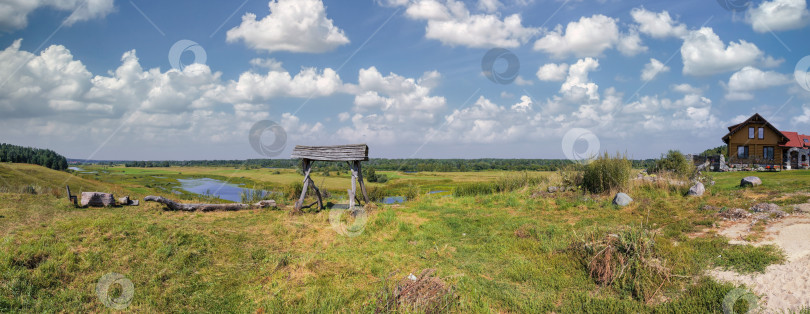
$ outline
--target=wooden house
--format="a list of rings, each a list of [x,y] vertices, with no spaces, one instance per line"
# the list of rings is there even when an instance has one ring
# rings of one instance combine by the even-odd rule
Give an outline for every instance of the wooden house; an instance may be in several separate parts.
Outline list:
[[[785,169],[807,168],[810,154],[810,136],[788,131],[781,131],[774,126],[757,113],[743,122],[728,127],[729,133],[722,138],[723,142],[727,144],[729,159],[727,163],[732,166],[770,167],[781,167]]]

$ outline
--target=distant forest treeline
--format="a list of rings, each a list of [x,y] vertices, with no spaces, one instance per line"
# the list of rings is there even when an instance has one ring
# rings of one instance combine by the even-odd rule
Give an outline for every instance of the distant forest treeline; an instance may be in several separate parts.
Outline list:
[[[450,172],[496,170],[512,170],[521,171],[525,170],[542,171],[556,170],[564,166],[573,164],[573,162],[565,159],[372,159],[364,163],[364,167],[372,167],[376,170],[388,171],[423,172]],[[295,168],[300,166],[300,160],[294,159],[251,159],[247,160],[211,160],[189,161],[132,161],[124,162],[125,167],[161,167],[178,166],[182,167],[201,166],[215,166],[236,167],[248,169],[255,168]],[[314,165],[314,170],[347,170],[346,163],[330,162],[319,162]],[[631,160],[634,168],[646,168],[654,164],[653,159],[645,160]]]
[[[8,144],[0,143],[0,162],[26,163],[39,165],[56,170],[65,170],[68,166],[67,159],[63,156],[51,150],[26,147]]]

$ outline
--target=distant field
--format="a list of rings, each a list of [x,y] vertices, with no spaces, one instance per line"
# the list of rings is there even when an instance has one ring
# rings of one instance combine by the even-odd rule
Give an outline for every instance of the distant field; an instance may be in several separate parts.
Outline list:
[[[340,236],[329,223],[329,210],[292,216],[285,210],[256,210],[204,213],[169,212],[151,202],[138,207],[74,209],[59,192],[33,194],[17,192],[19,185],[34,185],[59,191],[67,183],[76,191],[108,191],[140,198],[148,194],[174,197],[163,188],[179,176],[215,176],[264,185],[285,185],[302,179],[291,170],[238,170],[226,168],[84,168],[98,173],[73,175],[36,166],[0,163],[0,206],[1,253],[0,258],[0,311],[47,312],[91,312],[108,311],[93,291],[100,277],[111,272],[120,273],[134,283],[134,294],[128,312],[373,312],[380,295],[408,274],[432,267],[458,298],[449,311],[461,313],[478,312],[722,312],[721,299],[734,287],[713,281],[702,274],[712,266],[739,268],[763,264],[759,259],[730,260],[727,253],[739,249],[707,229],[719,220],[712,211],[702,210],[703,205],[744,208],[764,199],[783,205],[805,202],[810,184],[810,172],[756,173],[766,184],[752,189],[737,188],[740,178],[752,173],[712,174],[716,183],[702,198],[684,198],[685,187],[638,185],[627,191],[636,201],[623,209],[610,204],[612,195],[571,192],[553,194],[541,193],[560,179],[554,172],[537,174],[547,177],[543,182],[511,192],[464,197],[427,195],[432,189],[452,189],[460,184],[491,181],[521,173],[495,172],[455,173],[385,173],[392,179],[387,185],[409,182],[419,186],[420,196],[401,205],[381,205],[371,211],[359,237]],[[591,232],[613,232],[630,227],[654,231],[657,254],[672,274],[650,301],[641,301],[628,291],[597,285],[572,249],[573,243]],[[349,187],[347,174],[326,177],[316,174],[315,181],[330,189],[340,190]],[[745,246],[746,256],[764,256],[757,248]]]
[[[108,174],[98,176],[100,179],[118,183],[124,183],[139,179],[155,179],[154,176],[173,178],[200,177],[208,177],[235,183],[244,183],[249,187],[254,186],[275,189],[300,181],[304,178],[292,169],[235,169],[231,167],[190,167],[144,168],[108,167],[90,166],[82,169],[87,171],[108,172]],[[416,184],[428,191],[443,190],[450,190],[459,183],[476,182],[483,182],[524,173],[519,171],[448,172],[425,172],[411,173],[388,171],[377,171],[378,174],[386,174],[390,181],[385,184],[365,182],[368,187],[380,187],[398,184]],[[328,177],[319,172],[313,172],[312,176],[314,181],[319,188],[343,193],[351,187],[350,174],[347,169],[338,174],[333,170]],[[536,175],[546,175],[552,172],[541,172],[531,171]]]

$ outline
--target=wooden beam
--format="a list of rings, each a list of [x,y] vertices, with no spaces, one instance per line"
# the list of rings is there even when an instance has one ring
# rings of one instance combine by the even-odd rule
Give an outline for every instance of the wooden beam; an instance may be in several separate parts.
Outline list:
[[[319,206],[319,210],[324,208],[321,194],[319,190],[315,184],[311,177],[309,177],[310,185],[311,183],[312,187],[315,191],[316,196],[317,198],[317,202]]]
[[[354,207],[354,204],[356,192],[356,180],[358,176],[358,174],[357,170],[355,166],[356,162],[351,162],[350,165],[352,177],[351,180],[351,190],[349,190],[349,208],[351,211]]]
[[[329,161],[368,161],[368,146],[365,144],[352,144],[350,145],[318,146],[307,146],[297,145],[293,150],[291,158],[299,158],[312,160]]]
[[[303,187],[302,192],[298,200],[295,205],[295,211],[300,212],[303,206],[303,202],[305,198],[308,189],[308,185],[311,180],[310,179],[311,163],[309,159],[302,159],[302,169],[304,173]]]
[[[363,193],[365,204],[369,204],[370,201],[367,193],[366,190],[364,182],[362,173],[361,164],[359,161],[355,161],[357,170],[358,170],[358,179],[362,193]]]

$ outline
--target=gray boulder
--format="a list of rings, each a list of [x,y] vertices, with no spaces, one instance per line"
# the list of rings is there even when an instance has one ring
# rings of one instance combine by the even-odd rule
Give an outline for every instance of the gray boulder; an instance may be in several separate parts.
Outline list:
[[[554,193],[558,191],[558,187],[554,186],[549,186],[547,189],[548,193]]]
[[[615,205],[622,206],[626,206],[630,204],[633,200],[629,195],[620,192],[616,194],[613,200],[613,204]]]
[[[687,193],[687,195],[692,196],[698,196],[698,197],[703,195],[705,191],[705,187],[704,186],[701,182],[697,182],[691,187]]]
[[[762,184],[762,183],[761,179],[755,176],[747,176],[741,180],[740,185],[742,187],[753,186],[757,186]]]
[[[115,199],[113,194],[97,192],[82,192],[80,205],[83,207],[107,207],[115,205]]]

